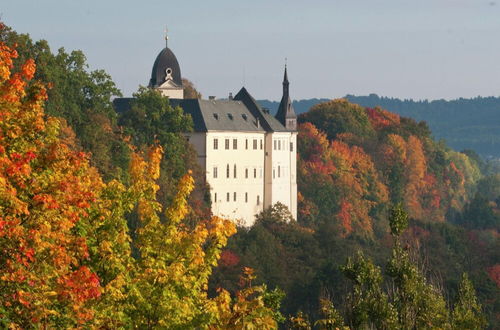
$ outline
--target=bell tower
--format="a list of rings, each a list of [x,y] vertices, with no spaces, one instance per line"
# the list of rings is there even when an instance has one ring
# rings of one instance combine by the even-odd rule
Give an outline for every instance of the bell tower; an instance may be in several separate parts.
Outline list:
[[[162,95],[166,96],[173,99],[183,99],[184,95],[180,67],[176,57],[170,48],[168,48],[168,40],[167,29],[165,32],[165,47],[158,55],[154,63],[151,78],[148,86],[160,91]]]

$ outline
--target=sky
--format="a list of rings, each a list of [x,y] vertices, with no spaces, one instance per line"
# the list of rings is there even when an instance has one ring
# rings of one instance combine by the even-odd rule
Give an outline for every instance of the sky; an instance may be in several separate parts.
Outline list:
[[[85,53],[91,69],[103,69],[110,74],[117,86],[125,96],[131,96],[140,85],[147,85],[155,58],[165,45],[164,30],[168,27],[169,45],[180,63],[182,76],[191,80],[204,96],[227,97],[229,92],[235,93],[244,85],[256,99],[280,100],[282,91],[283,66],[287,58],[291,97],[295,99],[318,98],[338,98],[347,94],[364,95],[375,93],[381,96],[418,99],[452,99],[461,97],[500,96],[500,0],[258,0],[246,1],[146,0],[142,1],[122,0],[3,0],[0,9],[0,19],[19,33],[29,33],[32,39],[46,39],[54,51],[63,46],[68,51],[79,49]]]

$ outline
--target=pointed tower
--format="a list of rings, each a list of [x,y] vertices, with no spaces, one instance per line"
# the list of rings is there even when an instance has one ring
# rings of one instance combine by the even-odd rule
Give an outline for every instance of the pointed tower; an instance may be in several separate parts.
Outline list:
[[[284,78],[283,83],[283,95],[275,118],[285,126],[287,130],[296,131],[297,127],[296,120],[297,122],[297,117],[293,108],[291,100],[289,94],[289,83],[287,73],[287,65],[285,64]]]
[[[175,55],[168,47],[168,36],[166,32],[165,37],[166,44],[164,49],[158,54],[153,66],[149,87],[159,90],[163,95],[173,99],[183,99],[184,96],[180,68],[179,64]]]

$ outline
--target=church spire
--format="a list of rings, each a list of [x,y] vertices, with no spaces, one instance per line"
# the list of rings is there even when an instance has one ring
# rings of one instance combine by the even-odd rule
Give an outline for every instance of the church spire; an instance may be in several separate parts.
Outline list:
[[[287,70],[287,64],[285,59],[285,66],[283,82],[283,93],[281,101],[275,118],[279,120],[285,128],[292,131],[296,131],[296,119],[297,117],[293,108],[291,100],[289,94],[289,84]]]

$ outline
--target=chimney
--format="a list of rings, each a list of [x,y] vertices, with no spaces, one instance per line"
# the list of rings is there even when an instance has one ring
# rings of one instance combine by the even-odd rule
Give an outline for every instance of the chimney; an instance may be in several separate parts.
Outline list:
[[[209,96],[209,100],[215,100],[216,98],[216,96]]]
[[[228,99],[231,100],[233,100],[233,96],[231,91],[229,94],[229,95]]]

